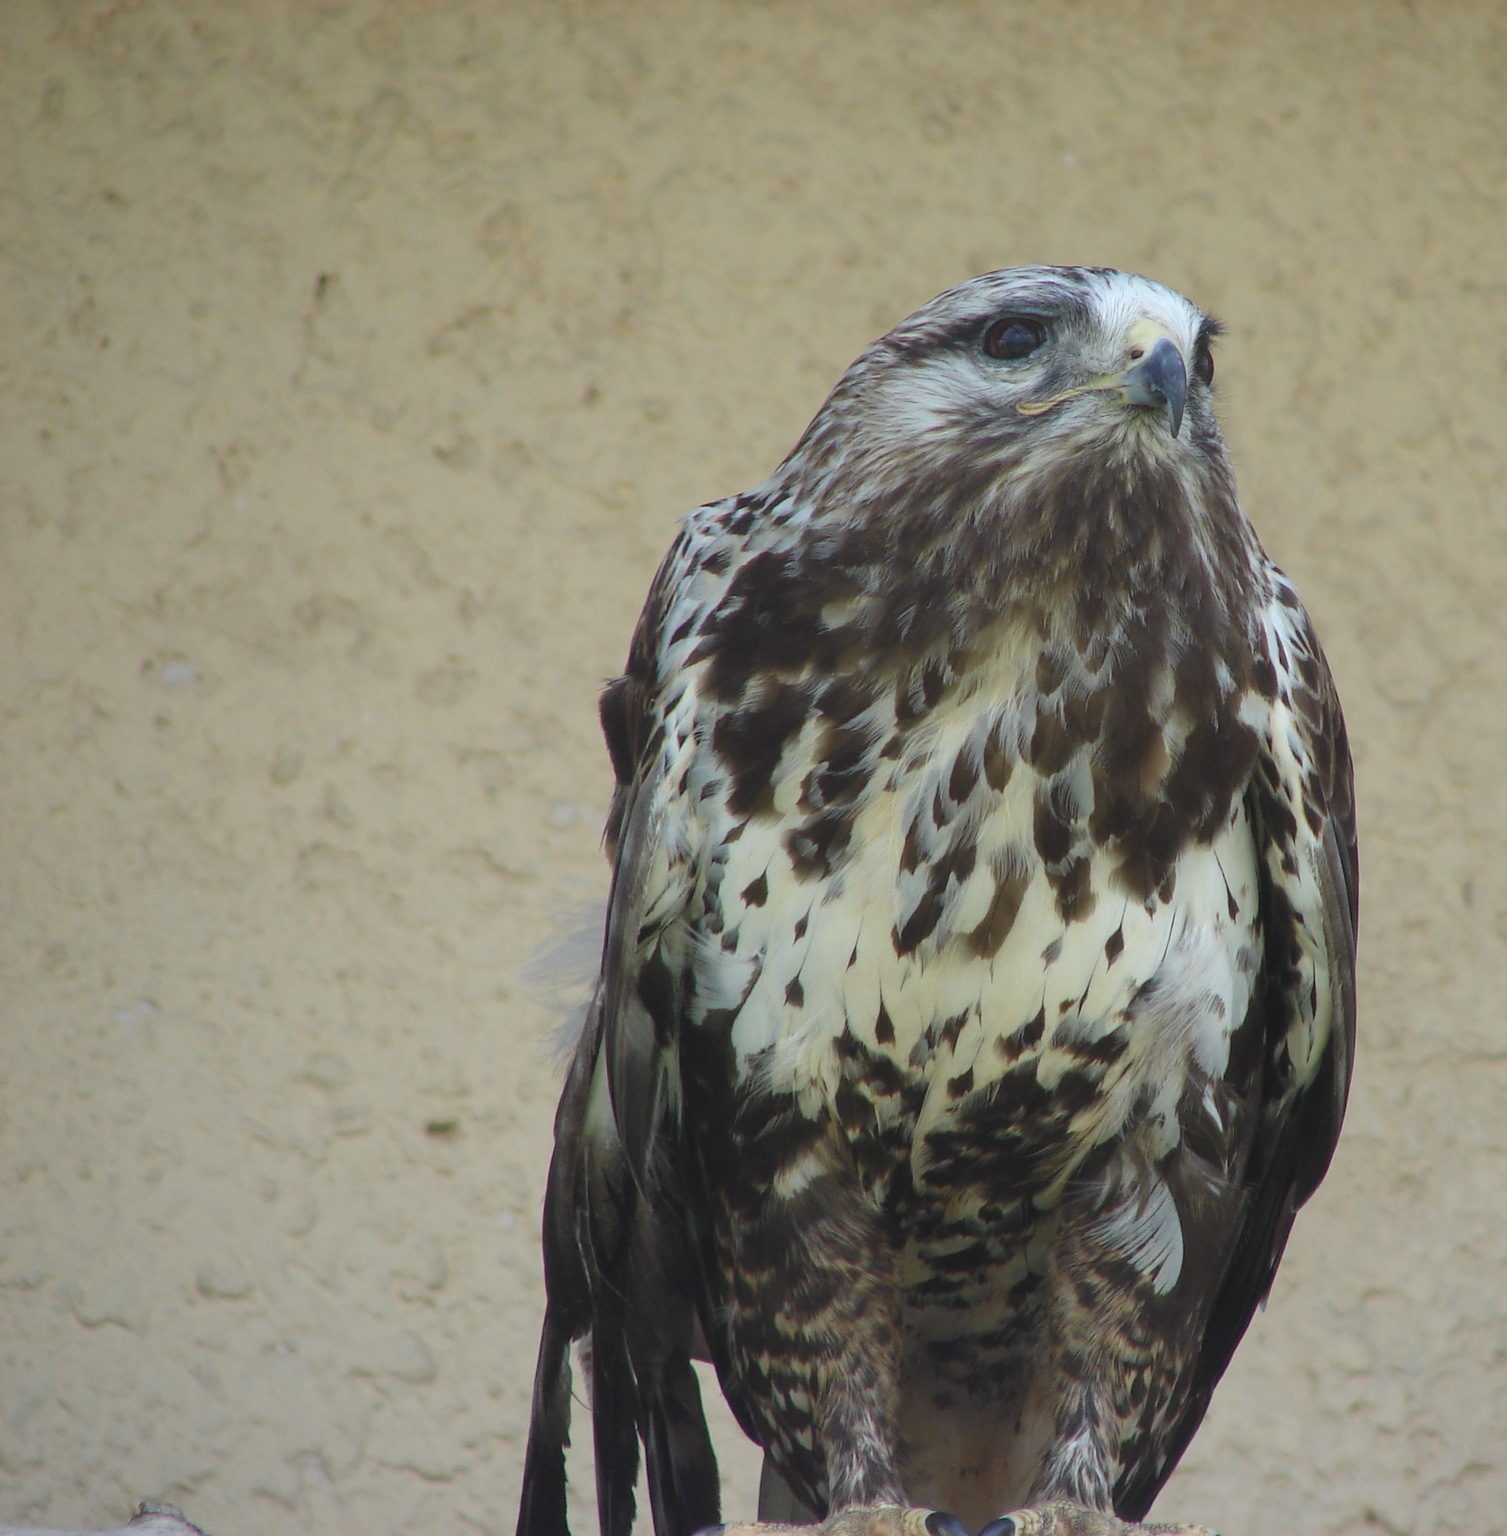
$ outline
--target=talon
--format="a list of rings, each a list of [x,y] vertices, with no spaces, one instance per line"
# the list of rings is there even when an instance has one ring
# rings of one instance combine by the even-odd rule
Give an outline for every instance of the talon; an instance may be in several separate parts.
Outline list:
[[[987,1523],[979,1532],[977,1536],[1015,1536],[1016,1528],[1016,1522],[1009,1516],[1001,1516]]]
[[[930,1536],[970,1536],[967,1526],[955,1515],[947,1511],[935,1510],[925,1518],[925,1527]]]

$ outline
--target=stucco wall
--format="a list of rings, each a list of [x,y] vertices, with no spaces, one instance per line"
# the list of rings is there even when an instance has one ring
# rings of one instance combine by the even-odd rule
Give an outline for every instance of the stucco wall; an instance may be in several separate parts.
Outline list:
[[[1248,509],[1319,620],[1355,735],[1363,834],[1362,1041],[1350,1122],[1334,1168],[1161,1511],[1227,1532],[1490,1532],[1507,1504],[1507,1024],[1504,587],[1507,583],[1507,53],[1500,5],[469,3],[6,2],[0,13],[0,967],[0,1519],[117,1524],[140,1497],[170,1497],[214,1533],[510,1531],[540,1299],[535,1228],[556,1085],[547,1013],[519,976],[532,951],[603,884],[597,837],[609,781],[593,713],[679,511],[762,478],[859,347],[932,293],[978,270],[1035,260],[1121,264],[1170,282],[1228,319],[1219,386]],[[733,1502],[748,1507],[748,1455],[734,1457]]]

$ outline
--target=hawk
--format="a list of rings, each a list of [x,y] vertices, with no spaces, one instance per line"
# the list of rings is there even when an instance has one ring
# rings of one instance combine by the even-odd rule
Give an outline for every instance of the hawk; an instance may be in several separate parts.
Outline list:
[[[1187,1445],[1277,1266],[1297,1210],[1326,1173],[1346,1103],[1353,1046],[1357,868],[1351,759],[1331,675],[1303,606],[1244,518],[1213,406],[1215,323],[1169,288],[1116,270],[1036,267],[994,272],[939,296],[862,353],[765,484],[689,514],[653,583],[623,675],[607,685],[599,710],[617,781],[605,837],[614,869],[599,975],[559,1108],[543,1225],[547,1296],[519,1527],[522,1536],[563,1534],[572,1342],[584,1340],[603,1536],[627,1536],[642,1445],[656,1532],[684,1536],[720,1520],[717,1472],[691,1360],[709,1357],[738,1422],[766,1453],[761,1518],[824,1522],[829,1536],[1120,1531],[1141,1518]]]

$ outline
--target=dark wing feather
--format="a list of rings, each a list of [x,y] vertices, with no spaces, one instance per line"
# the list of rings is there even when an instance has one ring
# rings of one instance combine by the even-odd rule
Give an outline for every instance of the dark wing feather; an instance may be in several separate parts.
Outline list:
[[[1129,1470],[1115,1489],[1115,1513],[1133,1522],[1143,1518],[1205,1417],[1213,1391],[1272,1283],[1297,1213],[1327,1172],[1345,1111],[1353,1063],[1356,1021],[1355,967],[1359,880],[1352,763],[1342,714],[1326,662],[1305,616],[1298,612],[1290,647],[1301,661],[1291,681],[1290,711],[1276,726],[1291,725],[1311,768],[1302,775],[1264,753],[1249,791],[1255,824],[1264,838],[1263,924],[1266,948],[1266,1060],[1262,1114],[1250,1163],[1245,1216],[1211,1309],[1186,1400],[1154,1456]],[[1297,955],[1304,926],[1321,937],[1333,1024],[1311,1077],[1297,1082],[1286,1044],[1300,1006],[1298,973],[1283,957]],[[1317,901],[1305,903],[1290,888],[1307,872]],[[1283,869],[1283,852],[1290,851],[1297,872]]]
[[[687,1222],[671,1216],[685,1205],[679,1142],[678,1040],[683,983],[662,942],[678,914],[677,892],[648,889],[658,858],[663,795],[657,666],[659,634],[685,565],[684,538],[665,559],[636,632],[626,674],[605,688],[599,712],[618,781],[605,833],[614,868],[600,974],[557,1117],[544,1223],[547,1301],[518,1529],[519,1536],[562,1536],[565,1531],[565,1453],[569,1431],[569,1347],[578,1338],[588,1340],[597,1472],[598,1519],[603,1536],[626,1536],[632,1526],[640,1441],[646,1449],[655,1527],[661,1536],[684,1536],[719,1519],[718,1474],[692,1361],[699,1289]]]
[[[561,1533],[568,1530],[565,1453],[569,1443],[571,1375],[569,1357],[571,1334],[557,1316],[547,1317],[541,1335],[533,1392],[529,1439],[525,1456],[518,1526],[519,1536],[541,1536],[545,1533]]]
[[[600,1032],[600,1010],[594,998],[556,1115],[556,1153],[550,1167],[544,1204],[543,1247],[547,1301],[534,1382],[529,1436],[524,1464],[518,1528],[519,1536],[556,1536],[568,1530],[565,1451],[568,1446],[571,1415],[570,1345],[588,1329],[592,1310],[588,1262],[578,1234],[578,1158],[563,1154],[561,1149],[578,1145],[591,1078],[591,1052],[584,1048],[586,1040]]]

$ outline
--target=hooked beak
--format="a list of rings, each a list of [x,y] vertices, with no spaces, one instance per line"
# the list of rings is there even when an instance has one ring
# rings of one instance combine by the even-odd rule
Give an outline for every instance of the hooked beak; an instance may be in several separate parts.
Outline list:
[[[1089,393],[1103,392],[1118,396],[1122,402],[1135,408],[1165,409],[1172,436],[1177,437],[1183,419],[1187,394],[1187,372],[1181,351],[1158,324],[1146,319],[1133,327],[1128,339],[1143,350],[1132,366],[1117,374],[1104,376],[1044,399],[1023,402],[1015,406],[1017,414],[1031,416],[1044,414],[1069,399]],[[1147,347],[1151,334],[1157,338]]]
[[[1156,342],[1142,359],[1117,377],[1113,386],[1128,405],[1146,408],[1165,408],[1173,437],[1178,435],[1183,417],[1187,392],[1187,372],[1181,353],[1173,342],[1164,336]]]

